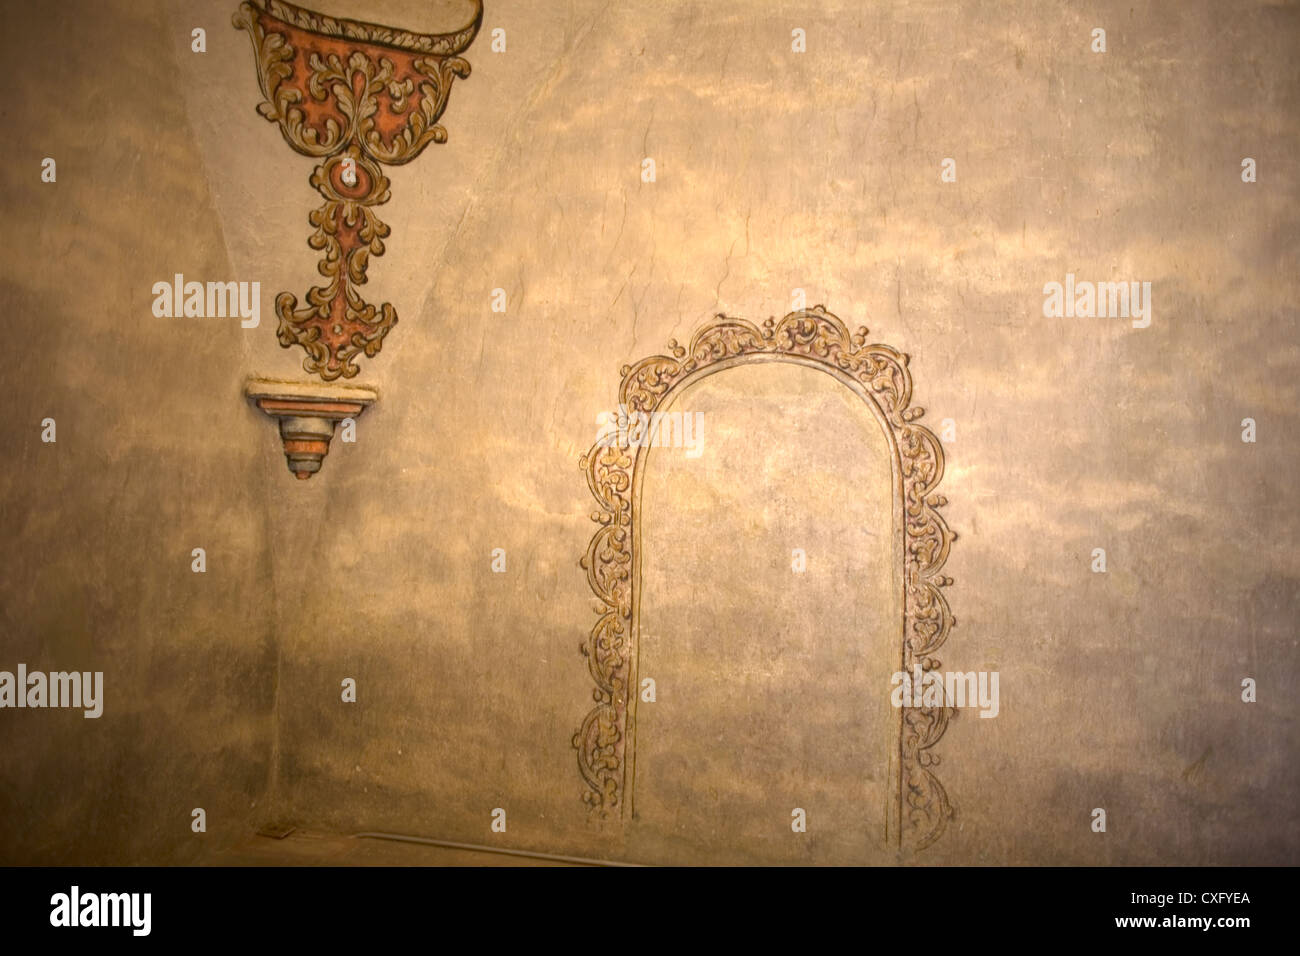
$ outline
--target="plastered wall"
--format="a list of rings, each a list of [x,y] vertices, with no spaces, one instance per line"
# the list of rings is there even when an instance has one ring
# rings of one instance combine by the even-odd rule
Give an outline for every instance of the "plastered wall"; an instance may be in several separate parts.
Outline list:
[[[256,348],[235,322],[186,326],[153,316],[151,284],[178,271],[227,279],[232,265],[183,102],[166,23],[148,5],[52,4],[4,11],[5,125],[11,132],[11,159],[3,173],[7,227],[0,305],[11,346],[0,378],[10,403],[2,424],[5,465],[0,471],[0,670],[103,672],[103,716],[88,720],[80,710],[4,710],[0,719],[0,860],[6,863],[190,862],[247,834],[248,820],[264,810],[271,769],[272,706],[276,650],[273,633],[268,482],[279,475],[264,447],[265,427],[240,411],[241,377]],[[202,840],[190,831],[193,808],[205,809],[209,827]],[[57,181],[42,184],[39,171],[43,157],[55,158]],[[193,573],[193,548],[205,549],[208,572]],[[41,441],[46,418],[54,419],[53,444]]]

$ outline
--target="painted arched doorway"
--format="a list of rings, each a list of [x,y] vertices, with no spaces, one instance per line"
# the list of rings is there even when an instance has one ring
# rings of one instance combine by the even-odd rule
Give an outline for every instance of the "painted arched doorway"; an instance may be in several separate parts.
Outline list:
[[[669,354],[652,356],[623,369],[619,400],[620,428],[610,428],[580,462],[601,509],[593,516],[600,526],[581,561],[602,610],[583,650],[595,687],[594,704],[573,739],[585,788],[583,797],[595,819],[627,825],[632,817],[635,793],[642,584],[641,495],[649,450],[635,424],[665,413],[677,396],[704,378],[743,364],[775,362],[793,363],[831,375],[866,403],[884,432],[891,460],[894,570],[903,600],[897,627],[897,663],[906,672],[938,666],[932,655],[945,640],[954,622],[941,589],[952,581],[939,573],[954,537],[937,511],[945,500],[934,492],[943,474],[943,450],[935,435],[917,422],[924,410],[911,406],[912,383],[905,355],[886,345],[867,344],[865,327],[853,336],[838,318],[818,306],[757,325],[722,315],[696,333],[686,349],[671,341]],[[890,778],[889,842],[919,850],[939,837],[951,812],[947,796],[932,769],[936,761],[930,750],[946,729],[952,710],[947,707],[902,707],[894,724]]]

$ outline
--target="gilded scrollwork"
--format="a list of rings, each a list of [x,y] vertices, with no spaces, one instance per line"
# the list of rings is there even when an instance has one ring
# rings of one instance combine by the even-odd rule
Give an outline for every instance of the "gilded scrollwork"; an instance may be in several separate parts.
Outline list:
[[[287,291],[277,296],[278,338],[283,348],[298,344],[308,353],[303,368],[327,381],[358,375],[357,356],[374,357],[398,319],[392,304],[370,305],[359,294],[370,258],[382,255],[388,230],[371,208],[389,200],[389,183],[379,166],[409,163],[430,143],[445,143],[447,132],[440,124],[455,77],[468,77],[471,67],[460,55],[474,39],[482,20],[481,2],[471,23],[449,34],[419,34],[361,22],[327,17],[279,0],[245,0],[233,17],[234,25],[250,33],[263,98],[257,112],[278,125],[286,142],[297,152],[324,161],[314,169],[311,181],[326,199],[308,218],[315,230],[308,244],[324,253],[317,270],[330,281],[308,291],[304,308]]]
[[[651,356],[621,370],[620,403],[630,412],[654,412],[667,404],[676,387],[751,356],[763,360],[775,357],[815,364],[852,384],[873,403],[885,423],[895,457],[896,491],[902,502],[903,638],[900,658],[907,672],[932,670],[941,664],[934,656],[955,623],[942,590],[953,581],[940,573],[955,537],[937,511],[947,500],[934,492],[945,471],[943,450],[937,437],[918,421],[925,411],[911,405],[912,385],[907,356],[884,344],[868,344],[866,327],[852,334],[839,319],[819,306],[765,322],[761,328],[745,320],[721,316],[695,334],[686,348],[671,340],[668,354]],[[595,703],[573,739],[586,788],[583,797],[595,817],[624,820],[630,799],[628,769],[634,758],[635,738],[628,730],[637,700],[628,690],[636,665],[636,588],[633,555],[638,535],[634,489],[635,453],[604,438],[579,460],[599,509],[591,516],[600,525],[581,561],[597,601],[598,620],[582,650],[595,684]],[[903,707],[899,742],[898,842],[920,850],[940,837],[953,810],[934,770],[939,758],[932,751],[955,712],[950,706]]]
[[[478,4],[476,17],[460,29],[446,34],[422,34],[364,22],[326,16],[281,0],[260,0],[261,6],[280,20],[311,32],[327,36],[344,38],[416,52],[452,56],[467,49],[477,33],[482,20],[482,4]]]

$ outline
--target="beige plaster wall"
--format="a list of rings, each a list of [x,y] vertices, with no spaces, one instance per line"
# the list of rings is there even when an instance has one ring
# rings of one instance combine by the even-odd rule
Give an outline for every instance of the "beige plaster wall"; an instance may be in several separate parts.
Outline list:
[[[894,507],[892,457],[885,431],[865,402],[835,378],[820,371],[788,363],[762,363],[723,369],[684,389],[668,409],[692,416],[694,446],[648,448],[640,502],[641,586],[633,799],[636,824],[629,832],[629,851],[640,859],[689,859],[707,845],[713,862],[880,862],[894,859],[888,836],[896,821],[898,712],[890,706],[891,676],[901,668],[903,589]],[[806,834],[794,835],[795,808],[810,822]],[[644,702],[643,680],[654,679],[654,702]]]
[[[591,700],[580,646],[595,618],[579,558],[595,526],[579,458],[595,437],[595,414],[614,405],[620,365],[662,350],[720,311],[756,320],[790,311],[793,289],[907,353],[929,424],[951,418],[945,516],[960,536],[946,569],[958,627],[941,656],[946,668],[999,670],[1002,712],[992,721],[962,713],[938,747],[956,818],[924,861],[998,863],[1239,863],[1296,861],[1297,515],[1290,505],[1296,461],[1296,5],[970,3],[490,3],[444,120],[451,140],[392,173],[388,252],[371,266],[370,298],[395,303],[402,321],[358,379],[382,396],[309,483],[288,474],[271,425],[238,397],[245,375],[301,378],[301,353],[276,347],[271,300],[284,288],[301,296],[317,277],[307,241],[311,167],[261,118],[249,39],[228,26],[234,3],[86,4],[21,12],[28,28],[6,33],[10,124],[22,130],[3,173],[14,214],[1,296],[20,343],[2,373],[15,406],[5,425],[4,661],[102,662],[117,705],[97,724],[59,713],[1,713],[7,859],[189,859],[191,805],[240,833],[271,817],[345,831],[377,829],[586,855],[627,855],[629,845],[586,822],[571,736]],[[149,285],[178,271],[263,282],[261,328],[155,320]],[[1153,323],[1042,317],[1044,282],[1080,279],[1152,282]],[[724,844],[663,852],[698,862],[731,851]],[[210,572],[191,576],[188,549],[207,540]],[[43,155],[59,156],[59,184],[38,183]],[[58,447],[39,444],[39,420],[59,418]],[[207,27],[208,53],[189,53],[189,29]],[[339,702],[341,678],[358,680],[358,703]],[[1242,677],[1259,681],[1258,703],[1239,701]],[[1107,29],[1108,53],[1089,52],[1092,27]],[[1090,832],[1092,808],[1108,809],[1108,833]],[[494,807],[508,809],[508,833],[489,832]],[[1245,416],[1258,421],[1258,443],[1239,441]],[[491,28],[507,30],[507,52],[489,51]],[[1240,181],[1245,156],[1258,160],[1259,182]],[[1090,573],[1095,547],[1107,549],[1108,573]],[[791,53],[793,28],[807,31],[808,53]],[[957,182],[940,182],[942,158],[956,159]],[[496,547],[507,549],[508,573],[490,572]],[[505,315],[490,311],[494,288],[509,296]],[[657,182],[640,179],[645,156],[657,161]]]
[[[254,344],[234,322],[156,319],[151,285],[177,273],[233,279],[230,259],[180,91],[180,77],[160,10],[139,4],[51,4],[5,11],[3,84],[9,160],[2,167],[6,230],[0,304],[10,343],[0,376],[8,402],[0,432],[5,455],[0,488],[0,671],[103,671],[103,715],[95,720],[69,710],[0,710],[0,864],[189,862],[247,835],[250,819],[262,812],[270,775],[274,671],[268,482],[279,475],[266,449],[266,427],[242,413],[241,384]],[[208,831],[201,836],[191,830],[193,808],[206,810]],[[40,182],[41,160],[55,158],[57,182]],[[206,549],[206,573],[191,571],[196,547]],[[41,442],[44,418],[55,419],[55,443]]]

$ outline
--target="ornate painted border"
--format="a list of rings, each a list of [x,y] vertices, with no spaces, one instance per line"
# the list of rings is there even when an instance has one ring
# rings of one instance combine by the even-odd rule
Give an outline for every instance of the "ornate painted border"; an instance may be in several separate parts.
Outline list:
[[[885,427],[893,457],[896,507],[901,500],[901,555],[904,596],[901,659],[904,671],[936,669],[941,662],[933,657],[956,623],[941,589],[953,580],[939,573],[956,538],[937,511],[947,500],[934,492],[944,473],[944,454],[937,436],[918,422],[925,410],[911,406],[912,384],[907,355],[883,344],[867,344],[865,326],[852,336],[842,321],[819,305],[757,326],[747,321],[722,315],[696,333],[686,349],[670,340],[668,355],[655,355],[621,369],[620,403],[630,414],[665,409],[678,389],[707,375],[747,361],[788,361],[815,367],[832,374],[868,401]],[[625,821],[630,817],[634,774],[638,605],[639,601],[638,504],[644,448],[619,447],[605,439],[579,459],[599,508],[591,517],[600,525],[580,563],[598,600],[598,619],[582,651],[595,686],[593,706],[573,738],[585,787],[583,798],[594,818]],[[918,851],[939,839],[953,810],[933,769],[940,759],[930,751],[946,731],[953,707],[902,707],[898,746],[897,803],[891,814],[891,840]]]
[[[324,200],[307,218],[314,231],[307,244],[323,253],[317,268],[328,284],[311,288],[302,307],[293,293],[283,292],[276,297],[277,337],[282,347],[301,346],[307,354],[303,368],[327,382],[358,375],[357,357],[375,358],[399,317],[391,303],[371,304],[360,294],[371,260],[383,255],[390,230],[375,210],[390,199],[389,181],[382,166],[410,163],[431,143],[446,143],[447,131],[440,123],[455,79],[469,77],[471,65],[459,55],[471,44],[482,22],[482,2],[476,0],[474,18],[449,34],[422,34],[356,21],[331,18],[280,0],[243,0],[231,22],[250,35],[263,100],[256,109],[266,120],[277,123],[286,142],[298,153],[320,160],[309,179]]]

